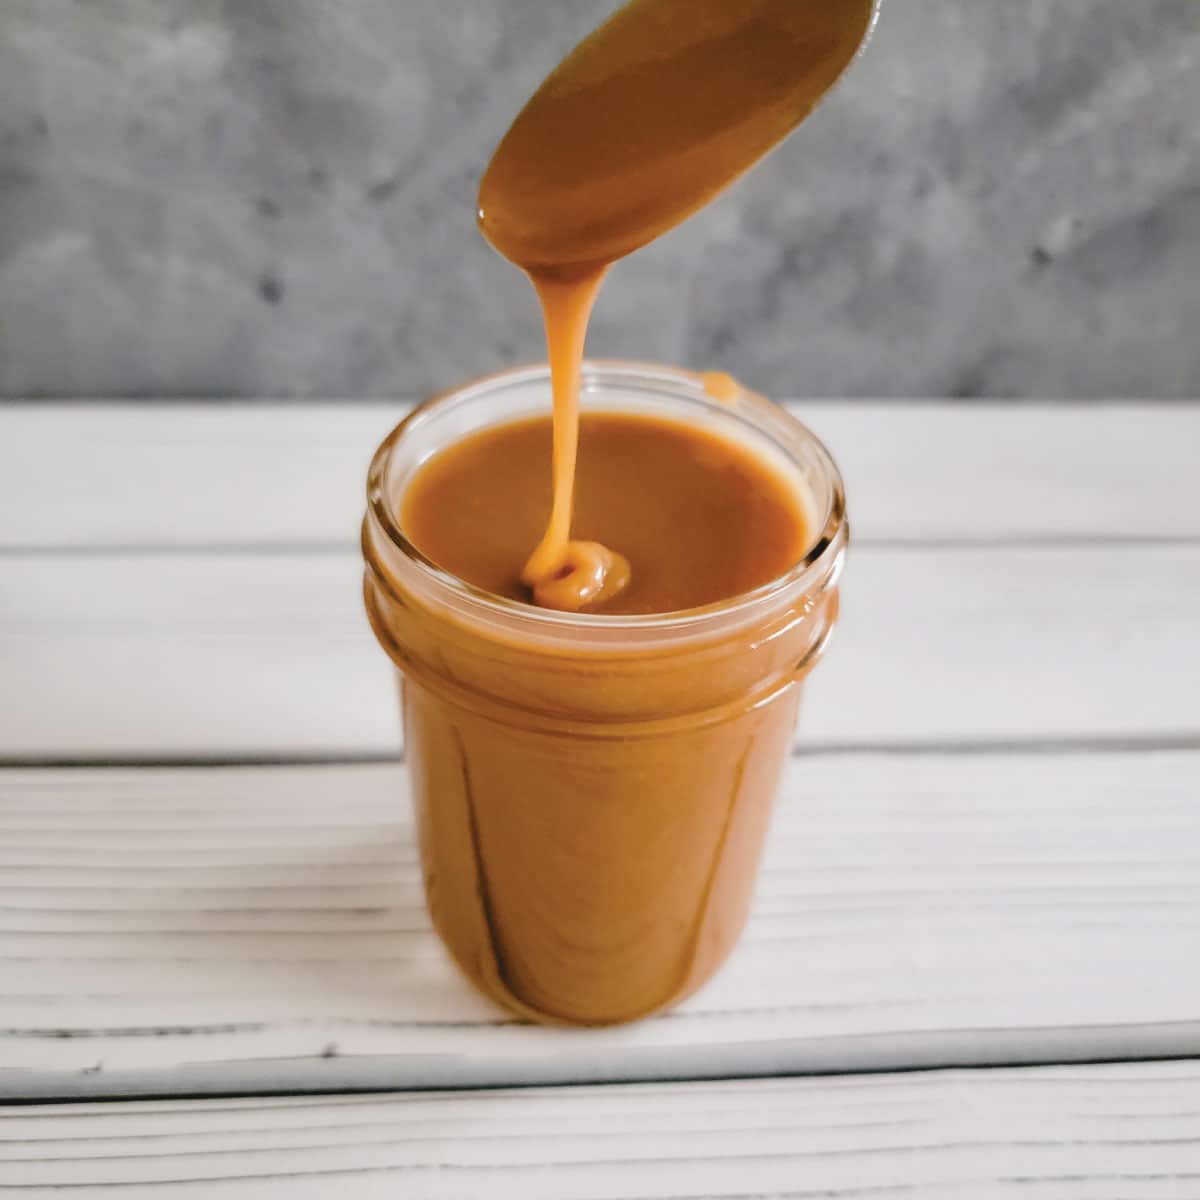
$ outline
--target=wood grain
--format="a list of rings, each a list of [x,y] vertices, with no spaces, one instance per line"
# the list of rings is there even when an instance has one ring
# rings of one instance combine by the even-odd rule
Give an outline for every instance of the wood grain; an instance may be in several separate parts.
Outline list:
[[[549,1200],[725,1200],[929,1196],[994,1200],[1016,1196],[1076,1200],[1185,1200],[1200,1193],[1200,1070],[1194,1062],[1085,1067],[484,1092],[76,1105],[0,1109],[0,1195],[107,1197],[114,1194],[221,1199],[418,1196],[432,1200],[485,1196]]]
[[[1199,1052],[1195,998],[1200,992],[1200,924],[1200,753],[798,757],[788,770],[750,927],[734,959],[710,986],[673,1014],[624,1029],[566,1032],[521,1026],[477,996],[450,966],[425,917],[404,774],[398,766],[25,770],[0,772],[0,1065],[0,1088],[10,1095],[81,1079],[94,1089],[128,1071],[145,1072],[139,1087],[182,1087],[177,1068],[291,1064],[289,1086],[365,1086],[383,1063],[393,1086],[701,1075],[750,1063],[774,1071],[921,1062],[1002,1061],[1056,1037],[1074,1054]]]
[[[321,405],[87,405],[13,406],[0,416],[0,547],[188,546],[289,544],[354,546],[362,510],[366,464],[377,443],[406,410],[406,405],[366,405],[342,401]],[[883,404],[799,403],[794,410],[830,445],[845,475],[855,533],[861,540],[1061,540],[1065,538],[1200,538],[1200,489],[1193,463],[1200,440],[1200,405],[1121,405]]]

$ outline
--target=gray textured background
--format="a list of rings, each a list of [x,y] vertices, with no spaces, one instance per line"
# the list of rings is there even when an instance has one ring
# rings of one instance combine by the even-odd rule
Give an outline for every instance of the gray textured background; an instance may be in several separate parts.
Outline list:
[[[539,319],[525,282],[473,230],[474,188],[490,150],[531,88],[574,41],[615,6],[599,0],[0,0],[0,395],[389,395],[418,393],[541,354]],[[887,0],[874,44],[838,93],[788,144],[713,208],[614,271],[596,314],[588,352],[727,368],[762,390],[795,395],[1200,396],[1200,0]]]

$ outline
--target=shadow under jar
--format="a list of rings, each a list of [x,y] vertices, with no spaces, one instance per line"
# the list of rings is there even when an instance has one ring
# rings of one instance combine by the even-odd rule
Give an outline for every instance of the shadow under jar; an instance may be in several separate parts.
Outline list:
[[[732,949],[745,923],[777,784],[792,741],[802,682],[828,642],[838,610],[837,585],[848,535],[841,478],[827,451],[807,429],[778,407],[748,392],[714,400],[691,372],[607,362],[585,365],[581,410],[647,415],[695,424],[754,451],[791,480],[811,505],[813,545],[794,569],[759,589],[701,609],[656,615],[612,616],[549,611],[494,596],[439,570],[408,542],[397,518],[406,486],[429,456],[480,430],[549,411],[549,378],[545,367],[508,371],[434,398],[401,423],[380,446],[370,466],[363,540],[366,605],[373,631],[399,671],[406,755],[413,790],[427,901],[434,925],[457,963],[483,992],[522,1016],[551,1023],[606,1024],[632,1020],[676,1003],[710,978]]]

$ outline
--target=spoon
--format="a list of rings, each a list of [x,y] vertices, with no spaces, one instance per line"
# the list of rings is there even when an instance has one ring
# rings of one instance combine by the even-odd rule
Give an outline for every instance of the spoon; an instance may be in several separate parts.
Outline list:
[[[876,21],[879,0],[632,0],[576,47],[534,94],[501,142],[483,178],[479,194],[479,222],[484,233],[500,253],[533,274],[567,277],[623,257],[684,220],[746,171],[804,119],[858,55]]]

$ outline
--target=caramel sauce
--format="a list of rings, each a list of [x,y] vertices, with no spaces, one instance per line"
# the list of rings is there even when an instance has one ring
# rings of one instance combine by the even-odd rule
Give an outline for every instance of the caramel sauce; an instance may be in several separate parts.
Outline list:
[[[590,599],[589,609],[605,613],[660,613],[702,606],[755,589],[789,570],[804,554],[815,535],[802,494],[758,453],[729,439],[679,421],[621,413],[598,412],[583,415],[575,483],[574,530],[578,539],[567,548],[569,570],[540,584],[539,604],[560,609],[581,608],[574,581],[603,575],[610,591]],[[535,418],[490,428],[455,443],[425,463],[405,490],[401,522],[414,546],[447,572],[491,593],[522,601],[528,596],[519,571],[528,547],[538,536],[550,498],[552,434],[550,418]],[[603,548],[620,545],[629,564],[627,581]]]

